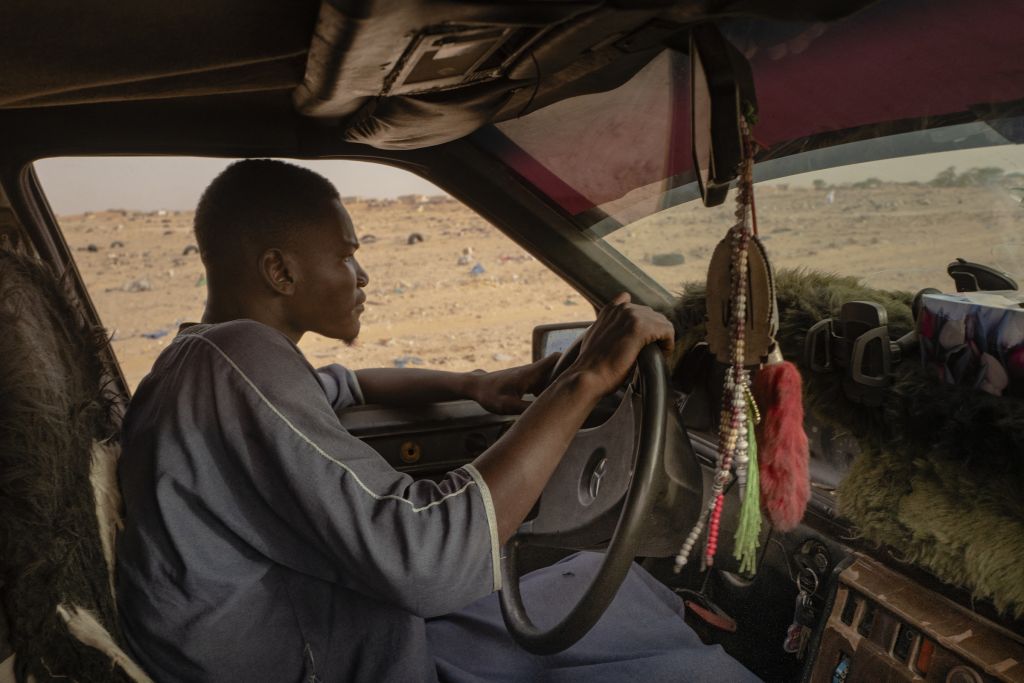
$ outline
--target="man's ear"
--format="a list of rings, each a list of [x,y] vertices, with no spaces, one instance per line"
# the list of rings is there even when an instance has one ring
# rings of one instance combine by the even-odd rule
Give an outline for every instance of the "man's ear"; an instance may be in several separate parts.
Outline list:
[[[288,296],[294,292],[295,282],[294,265],[284,252],[277,248],[266,249],[260,256],[258,265],[261,276],[271,289],[280,294]]]

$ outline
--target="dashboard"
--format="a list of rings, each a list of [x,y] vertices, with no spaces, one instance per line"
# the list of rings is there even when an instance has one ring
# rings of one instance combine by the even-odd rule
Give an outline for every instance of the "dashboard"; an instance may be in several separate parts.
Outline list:
[[[892,681],[918,681],[952,683],[987,683],[993,681],[1024,681],[1024,643],[1015,635],[897,573],[867,556],[855,555],[852,563],[840,571],[835,592],[808,680],[841,683]]]
[[[812,447],[823,471],[818,472],[806,521],[798,530],[763,540],[767,554],[755,582],[730,597],[724,585],[717,598],[745,627],[749,637],[732,648],[740,658],[764,648],[765,636],[786,625],[768,625],[767,615],[792,611],[792,597],[780,589],[789,565],[814,569],[821,585],[812,598],[819,616],[802,662],[782,667],[791,673],[784,679],[829,683],[893,681],[915,681],[953,683],[1024,682],[1024,638],[934,590],[925,583],[893,569],[866,553],[871,551],[857,543],[836,542],[848,533],[837,527],[833,483],[826,474],[841,476],[855,449],[843,447],[839,454]],[[345,427],[379,451],[391,465],[416,477],[435,477],[471,460],[496,441],[516,418],[489,414],[469,400],[408,409],[360,406],[339,415]],[[665,463],[670,477],[680,485],[693,478],[673,467],[685,461],[697,464],[707,479],[714,456],[714,434],[690,430],[688,439],[679,439],[667,449],[676,455]],[[751,618],[765,623],[761,630],[750,623]],[[826,434],[822,441],[835,445],[837,441]],[[699,498],[700,486],[686,497]],[[811,429],[812,445],[819,440]],[[768,661],[779,657],[765,652]]]

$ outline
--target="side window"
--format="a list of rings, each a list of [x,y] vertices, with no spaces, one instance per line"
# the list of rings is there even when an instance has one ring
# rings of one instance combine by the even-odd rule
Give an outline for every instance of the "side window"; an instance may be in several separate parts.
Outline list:
[[[308,333],[299,345],[314,367],[338,362],[353,369],[369,367],[417,367],[461,371],[480,368],[492,370],[530,362],[532,329],[536,324],[593,319],[592,307],[562,280],[468,208],[412,174],[363,162],[301,162],[332,180],[342,193],[362,244],[357,257],[370,276],[360,336],[354,345]],[[203,188],[230,162],[206,159],[46,159],[35,164],[38,175],[103,323],[112,337],[114,350],[133,391],[182,322],[200,320],[206,302],[206,280],[192,230],[193,209]],[[362,196],[357,182],[369,176],[371,180]]]

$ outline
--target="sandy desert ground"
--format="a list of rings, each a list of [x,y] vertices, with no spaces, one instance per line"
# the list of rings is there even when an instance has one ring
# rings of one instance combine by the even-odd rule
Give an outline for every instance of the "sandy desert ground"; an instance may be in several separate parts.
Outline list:
[[[299,346],[315,366],[338,362],[352,368],[404,365],[454,370],[497,369],[530,361],[532,328],[538,323],[593,319],[593,309],[572,289],[498,231],[453,200],[417,205],[371,201],[347,201],[363,245],[357,256],[370,276],[361,336],[353,347],[310,333]],[[142,213],[127,211],[108,211],[60,218],[103,324],[113,333],[113,346],[130,387],[134,388],[151,366],[154,358],[173,336],[180,322],[200,319],[206,298],[204,271],[197,253],[184,253],[193,242],[191,212]],[[409,245],[408,241],[413,232],[421,235],[424,241]]]
[[[354,346],[308,334],[300,346],[314,366],[338,362],[353,368],[402,365],[458,370],[495,369],[529,361],[531,332],[536,324],[593,319],[593,310],[578,294],[493,227],[453,200],[408,197],[403,201],[355,200],[346,201],[364,244],[358,257],[371,276],[361,337]],[[957,256],[992,264],[1024,282],[1024,205],[1008,190],[885,184],[871,188],[836,187],[829,200],[829,190],[762,186],[757,193],[760,233],[776,267],[802,266],[863,276],[874,286],[914,290],[927,286],[951,289],[944,267]],[[134,389],[182,321],[198,320],[206,297],[203,267],[192,246],[191,211],[139,212],[119,209],[59,218],[102,321],[113,335],[113,345],[130,386]],[[607,239],[667,289],[678,293],[683,282],[704,279],[711,251],[730,225],[732,204],[709,210],[690,204],[662,212],[609,235]],[[684,262],[670,266],[653,265],[664,254],[679,254]],[[412,233],[422,234],[423,242],[407,244]]]
[[[869,188],[840,187],[821,190],[763,185],[756,189],[756,205],[760,237],[775,268],[802,267],[859,276],[872,286],[885,289],[901,289],[914,292],[927,286],[952,291],[952,282],[945,267],[957,257],[990,265],[1012,275],[1024,286],[1024,188],[984,187],[938,187],[891,183]],[[647,272],[674,293],[681,283],[704,279],[712,250],[725,233],[734,209],[730,198],[724,205],[707,210],[697,201],[654,214],[607,237],[611,244],[644,267]],[[679,253],[686,259],[678,266],[658,267],[650,264],[655,254]]]

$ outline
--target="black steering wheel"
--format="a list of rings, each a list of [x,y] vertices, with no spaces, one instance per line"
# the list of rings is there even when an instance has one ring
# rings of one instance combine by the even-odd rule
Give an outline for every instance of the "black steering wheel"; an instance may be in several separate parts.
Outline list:
[[[531,654],[546,655],[562,651],[581,639],[595,624],[611,602],[630,568],[654,501],[665,442],[666,426],[667,368],[660,348],[651,343],[638,355],[637,370],[614,414],[603,425],[579,431],[541,496],[535,517],[522,525],[516,535],[505,545],[501,560],[502,584],[500,603],[504,621],[512,638]],[[538,628],[527,615],[520,590],[517,560],[518,546],[533,544],[568,547],[591,546],[607,539],[605,522],[619,515],[599,569],[578,603],[559,623],[546,630]],[[552,379],[570,366],[579,352],[582,337],[562,355],[552,374]]]

